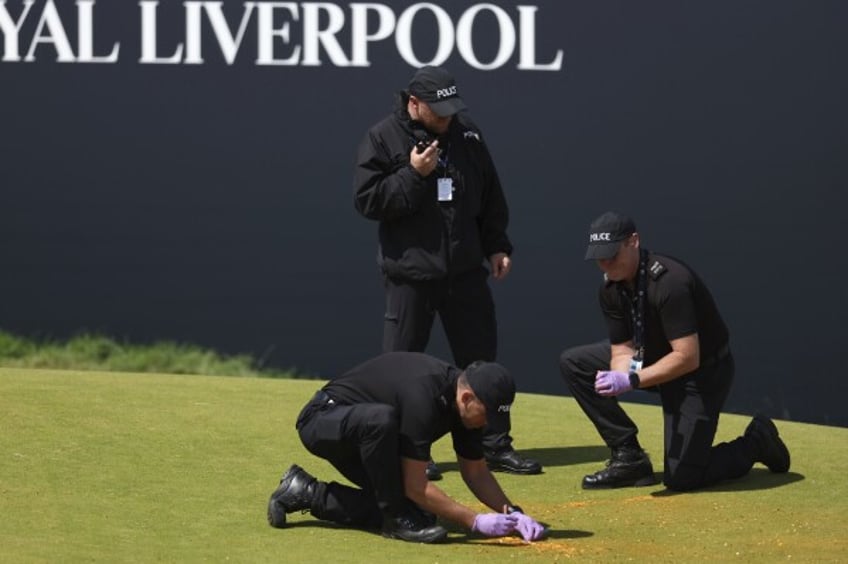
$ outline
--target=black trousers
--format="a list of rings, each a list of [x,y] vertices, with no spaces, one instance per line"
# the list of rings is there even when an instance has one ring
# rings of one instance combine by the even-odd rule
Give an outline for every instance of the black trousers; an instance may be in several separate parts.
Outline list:
[[[722,359],[704,359],[701,367],[694,372],[656,387],[661,399],[664,421],[664,483],[669,489],[684,491],[708,486],[723,480],[741,477],[749,472],[754,462],[754,449],[749,440],[741,436],[729,442],[713,445],[719,417],[734,377],[735,367],[732,355],[728,352]],[[598,395],[593,388],[597,370],[609,370],[611,351],[609,342],[603,341],[566,350],[560,357],[561,372],[574,398],[595,426],[605,443],[611,448],[622,446],[636,437],[638,430],[635,424],[623,410],[617,398],[608,398]]]
[[[424,352],[428,344],[436,313],[438,313],[456,365],[463,369],[476,360],[494,362],[497,354],[497,326],[494,301],[487,282],[488,272],[484,267],[454,277],[433,281],[414,281],[385,278],[386,308],[384,319],[383,352],[405,351]],[[490,426],[485,429],[483,443],[487,451],[499,451],[511,448],[510,423],[508,419],[504,427]]]
[[[333,482],[320,482],[311,508],[312,516],[348,526],[366,528],[378,528],[386,515],[393,516],[402,512],[406,502],[404,494],[400,468],[398,425],[394,407],[383,404],[338,405],[332,402],[325,392],[319,391],[300,413],[296,424],[302,444],[313,454],[327,460],[344,476],[360,488],[356,488]]]

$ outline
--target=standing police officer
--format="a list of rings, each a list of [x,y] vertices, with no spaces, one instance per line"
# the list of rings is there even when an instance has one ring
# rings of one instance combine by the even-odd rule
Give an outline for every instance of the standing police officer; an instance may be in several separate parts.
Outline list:
[[[507,417],[515,394],[514,382],[506,370],[496,363],[475,362],[463,371],[423,353],[389,352],[358,366],[324,386],[302,410],[296,424],[302,442],[311,453],[326,459],[358,488],[318,481],[297,465],[289,467],[269,501],[268,520],[273,527],[284,527],[287,512],[310,511],[314,517],[353,527],[381,528],[384,536],[408,541],[429,543],[443,540],[448,532],[436,523],[434,515],[457,523],[487,536],[505,536],[517,530],[527,542],[540,538],[544,528],[511,503],[487,467],[483,457],[481,426]],[[462,477],[476,497],[494,512],[480,514],[450,498],[425,477],[432,442],[450,432]]]
[[[765,464],[772,472],[787,472],[791,457],[772,420],[756,414],[743,435],[730,442],[713,445],[718,420],[734,376],[734,360],[729,347],[729,333],[708,289],[690,268],[678,260],[640,248],[640,239],[631,218],[609,211],[591,223],[586,260],[595,260],[605,276],[600,291],[600,305],[609,330],[609,341],[568,349],[560,357],[561,372],[576,400],[613,452],[607,467],[583,479],[583,488],[605,488],[656,484],[651,463],[637,440],[637,427],[620,406],[617,396],[633,389],[647,389],[660,393],[664,418],[664,484],[671,490],[691,490],[748,474],[755,461]]]
[[[507,235],[508,209],[497,173],[479,128],[461,111],[466,108],[452,76],[443,68],[423,67],[416,72],[405,91],[399,92],[395,112],[372,127],[360,142],[354,178],[355,208],[365,217],[379,222],[378,263],[382,270],[386,294],[383,351],[425,351],[435,316],[438,312],[457,367],[464,367],[476,360],[495,361],[497,349],[497,327],[494,302],[487,281],[489,273],[483,265],[486,260],[496,281],[505,278],[511,269],[512,245]],[[541,465],[514,452],[508,418],[500,425],[490,424],[485,435],[486,458],[491,468],[522,474],[540,474]],[[433,464],[427,470],[432,480],[440,476]]]

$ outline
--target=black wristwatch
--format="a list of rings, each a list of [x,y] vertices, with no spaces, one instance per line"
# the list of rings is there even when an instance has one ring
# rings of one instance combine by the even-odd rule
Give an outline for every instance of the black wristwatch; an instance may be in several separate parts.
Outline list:
[[[521,507],[516,505],[508,505],[507,504],[506,509],[507,514],[512,514],[510,513],[516,512],[523,513],[523,511]]]
[[[632,389],[638,389],[640,386],[640,378],[637,372],[631,371],[629,374],[629,378],[630,384]]]

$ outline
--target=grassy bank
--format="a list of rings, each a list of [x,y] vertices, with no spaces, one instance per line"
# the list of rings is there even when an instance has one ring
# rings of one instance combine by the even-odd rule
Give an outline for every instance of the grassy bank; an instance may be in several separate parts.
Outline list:
[[[661,486],[590,492],[579,488],[582,476],[601,467],[608,453],[572,398],[519,394],[513,413],[513,434],[518,448],[545,464],[543,476],[497,475],[511,499],[551,527],[548,540],[527,545],[514,538],[485,540],[452,526],[446,544],[424,546],[383,539],[374,533],[335,527],[301,514],[290,515],[288,529],[272,529],[265,521],[266,501],[283,471],[294,461],[323,480],[344,480],[330,465],[304,451],[293,424],[298,410],[323,382],[317,381],[111,373],[0,368],[0,532],[1,560],[9,562],[403,562],[408,564],[488,561],[555,562],[576,558],[590,562],[792,561],[797,562],[838,562],[848,558],[848,485],[843,474],[848,462],[848,429],[778,421],[780,431],[792,451],[793,465],[788,474],[776,475],[759,466],[746,478],[691,494],[669,495]],[[662,417],[659,407],[628,404],[628,411],[641,428],[640,440],[653,456],[656,470],[662,469]],[[461,501],[479,508],[458,475],[448,439],[435,444],[434,457],[446,474],[439,486]],[[748,416],[723,415],[718,440],[727,440],[744,431]]]
[[[21,337],[0,330],[0,366],[30,368],[183,374],[270,377],[307,377],[292,370],[285,371],[261,366],[252,355],[245,354],[228,356],[196,345],[163,341],[150,344],[137,344],[122,342],[107,336],[96,334],[81,334],[67,340],[35,339]]]

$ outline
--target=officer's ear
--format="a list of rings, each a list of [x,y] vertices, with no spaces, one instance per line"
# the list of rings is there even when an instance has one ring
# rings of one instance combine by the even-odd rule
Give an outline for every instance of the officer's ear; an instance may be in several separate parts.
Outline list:
[[[467,407],[469,403],[473,402],[477,399],[476,396],[470,388],[465,388],[458,391],[458,397],[460,404]]]

